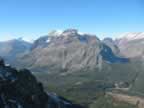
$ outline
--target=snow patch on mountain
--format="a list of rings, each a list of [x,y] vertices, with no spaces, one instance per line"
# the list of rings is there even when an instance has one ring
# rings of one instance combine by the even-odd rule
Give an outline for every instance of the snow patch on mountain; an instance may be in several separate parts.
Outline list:
[[[48,43],[52,40],[48,38],[46,41],[46,43]]]
[[[63,31],[59,30],[54,30],[48,33],[49,38],[50,37],[57,37],[61,35]]]
[[[123,39],[129,41],[135,40],[144,39],[144,32],[126,32],[128,33],[124,33],[120,35],[117,39],[120,40],[118,39]]]

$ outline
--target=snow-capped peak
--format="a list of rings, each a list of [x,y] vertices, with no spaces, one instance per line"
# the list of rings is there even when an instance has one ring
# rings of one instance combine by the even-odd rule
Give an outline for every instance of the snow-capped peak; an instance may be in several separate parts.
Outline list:
[[[52,40],[48,38],[46,41],[46,43],[48,43]]]
[[[63,31],[62,35],[65,36],[73,36],[78,35],[78,30],[76,29],[67,29]]]
[[[49,38],[50,37],[57,37],[61,35],[63,31],[59,30],[54,30],[48,33]]]
[[[119,37],[119,38],[116,39],[124,39],[128,41],[142,39],[144,39],[144,32],[128,32],[123,34],[122,33]]]

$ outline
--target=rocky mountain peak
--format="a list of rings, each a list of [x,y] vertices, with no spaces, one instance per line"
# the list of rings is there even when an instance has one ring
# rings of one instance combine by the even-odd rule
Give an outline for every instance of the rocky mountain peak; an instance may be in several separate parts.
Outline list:
[[[58,30],[54,30],[48,33],[48,37],[57,37],[61,35],[62,33],[62,31]]]
[[[76,29],[66,29],[68,30],[64,30],[62,34],[62,35],[67,36],[74,36],[78,35],[78,30]]]
[[[86,34],[82,33],[75,29],[67,29],[63,31],[57,31],[55,30],[49,33],[48,35],[44,36],[41,37],[36,40],[32,46],[32,49],[39,48],[45,48],[51,46],[60,46],[58,45],[66,46],[72,43],[78,42],[79,43],[92,44],[96,42],[97,42],[101,41],[94,35]]]

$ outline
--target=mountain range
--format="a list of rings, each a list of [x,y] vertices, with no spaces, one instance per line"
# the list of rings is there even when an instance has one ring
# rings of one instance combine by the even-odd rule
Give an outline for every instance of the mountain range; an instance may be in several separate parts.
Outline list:
[[[48,56],[47,55],[43,53],[47,53],[49,56],[50,54],[49,53],[50,51],[52,54],[52,49],[56,50],[61,49],[63,50],[57,51],[60,53],[65,52],[65,53],[69,52],[68,49],[72,51],[71,54],[76,51],[73,51],[75,46],[84,49],[83,51],[79,52],[80,53],[84,53],[84,51],[85,50],[88,50],[86,51],[85,52],[89,52],[89,53],[94,50],[96,50],[95,53],[99,53],[103,50],[105,45],[109,47],[114,55],[127,58],[131,58],[142,57],[143,55],[143,47],[142,47],[144,43],[144,33],[142,32],[126,33],[122,34],[118,39],[117,37],[114,41],[112,38],[105,38],[102,40],[101,40],[95,35],[85,34],[80,33],[75,29],[69,29],[62,32],[54,31],[50,32],[48,35],[44,36],[42,36],[36,40],[32,43],[25,41],[21,39],[15,39],[7,41],[4,41],[0,42],[0,51],[1,49],[0,55],[8,61],[10,62],[11,61],[16,59],[14,58],[21,58],[19,57],[29,56],[34,52],[38,52],[38,50],[43,50],[41,58],[44,56]],[[96,61],[97,60],[93,61],[93,64],[96,65]],[[40,59],[35,61],[39,61],[40,63]],[[78,48],[75,50],[79,51]],[[49,51],[49,52],[46,52],[46,50]],[[96,56],[99,54],[95,54]],[[90,50],[91,48],[91,51],[88,51]],[[37,55],[38,56],[36,53],[35,56]],[[57,61],[59,59],[58,57]],[[79,54],[82,55],[84,54]],[[88,60],[91,61],[93,60]]]
[[[112,52],[116,55],[122,56],[127,58],[142,57],[143,53],[143,49],[142,47],[144,38],[144,34],[143,32],[125,33],[120,36],[122,37],[117,38],[114,40],[111,38],[104,38],[103,40],[97,39],[99,38],[95,36],[97,35],[84,34],[80,33],[75,29],[69,29],[62,32],[54,31],[50,32],[48,35],[44,36],[42,36],[36,40],[32,43],[25,41],[21,39],[15,39],[7,41],[4,41],[0,42],[0,47],[1,53],[0,51],[0,56],[4,57],[7,60],[14,59],[20,56],[30,55],[30,53],[35,52],[33,51],[40,49],[38,50],[45,49],[50,50],[50,48],[55,49],[56,47],[60,47],[64,50],[69,47],[73,47],[72,45],[78,46],[80,45],[84,47],[89,46],[89,47],[93,46],[98,47],[100,53],[100,51],[104,48],[102,48],[104,44],[109,47],[111,48]]]
[[[63,33],[58,33],[54,31],[50,33],[46,36],[43,36],[34,41],[33,45],[29,43],[21,40],[13,40],[6,42],[4,42],[0,43],[1,44],[6,44],[2,46],[2,50],[5,49],[0,56],[4,57],[6,60],[10,60],[10,58],[16,58],[17,61],[14,61],[15,66],[20,66],[24,67],[25,64],[27,68],[28,67],[33,70],[42,69],[48,68],[49,70],[52,69],[58,68],[64,70],[73,70],[71,71],[79,70],[83,68],[89,68],[91,69],[97,67],[101,68],[100,67],[101,63],[99,62],[105,61],[110,63],[114,62],[117,63],[124,62],[128,62],[128,59],[124,58],[121,56],[119,56],[120,51],[118,47],[112,39],[105,39],[102,41],[95,36],[96,35],[84,34],[79,34],[78,30],[73,29],[69,29],[62,32]],[[21,63],[21,59],[23,59],[22,61]]]
[[[43,82],[45,89],[49,91],[51,90],[77,103],[89,105],[93,105],[96,91],[100,92],[110,88],[124,88],[128,90],[124,91],[129,94],[138,95],[144,93],[143,80],[144,75],[143,68],[143,55],[144,47],[143,49],[144,39],[144,32],[127,33],[123,34],[119,38],[113,39],[108,37],[102,40],[101,40],[95,35],[88,34],[82,33],[75,29],[67,29],[62,32],[54,31],[50,32],[48,35],[42,36],[36,40],[32,43],[19,39],[12,40],[4,42],[0,42],[0,56],[4,58],[6,62],[14,67],[19,68],[26,68],[30,69],[39,81]],[[85,95],[89,92],[89,96]]]

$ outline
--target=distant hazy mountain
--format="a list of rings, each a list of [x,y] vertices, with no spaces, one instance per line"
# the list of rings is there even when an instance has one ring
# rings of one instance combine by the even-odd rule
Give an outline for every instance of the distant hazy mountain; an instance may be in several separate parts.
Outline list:
[[[19,59],[18,61],[22,61],[23,59],[23,64],[22,62],[20,63],[18,62],[19,65],[23,66],[25,65],[31,69],[33,69],[39,71],[38,69],[47,70],[48,68],[48,70],[52,69],[53,70],[57,69],[61,70],[60,69],[67,71],[68,70],[76,71],[74,70],[79,70],[84,68],[88,68],[90,69],[97,68],[95,67],[101,68],[101,64],[103,60],[104,61],[111,63],[119,63],[128,62],[128,60],[123,58],[117,57],[113,52],[110,47],[105,44],[98,39],[95,35],[85,34],[80,34],[77,30],[73,29],[69,29],[67,30],[66,30],[61,33],[56,32],[52,32],[47,36],[40,37],[40,38],[36,40],[32,46],[32,51]]]
[[[12,40],[0,42],[0,56],[2,57],[9,63],[13,62],[13,60],[15,60],[17,56],[21,56],[24,55],[24,54],[29,52],[31,47],[31,43],[29,43],[21,39],[16,39]]]
[[[144,54],[144,47],[143,49],[144,43],[144,33],[142,32],[135,32],[133,33],[129,32],[131,33],[126,33],[122,35],[121,36],[120,38],[116,39],[116,42],[118,46],[120,49],[121,54],[125,56],[126,57],[134,58],[137,57],[142,57]]]

